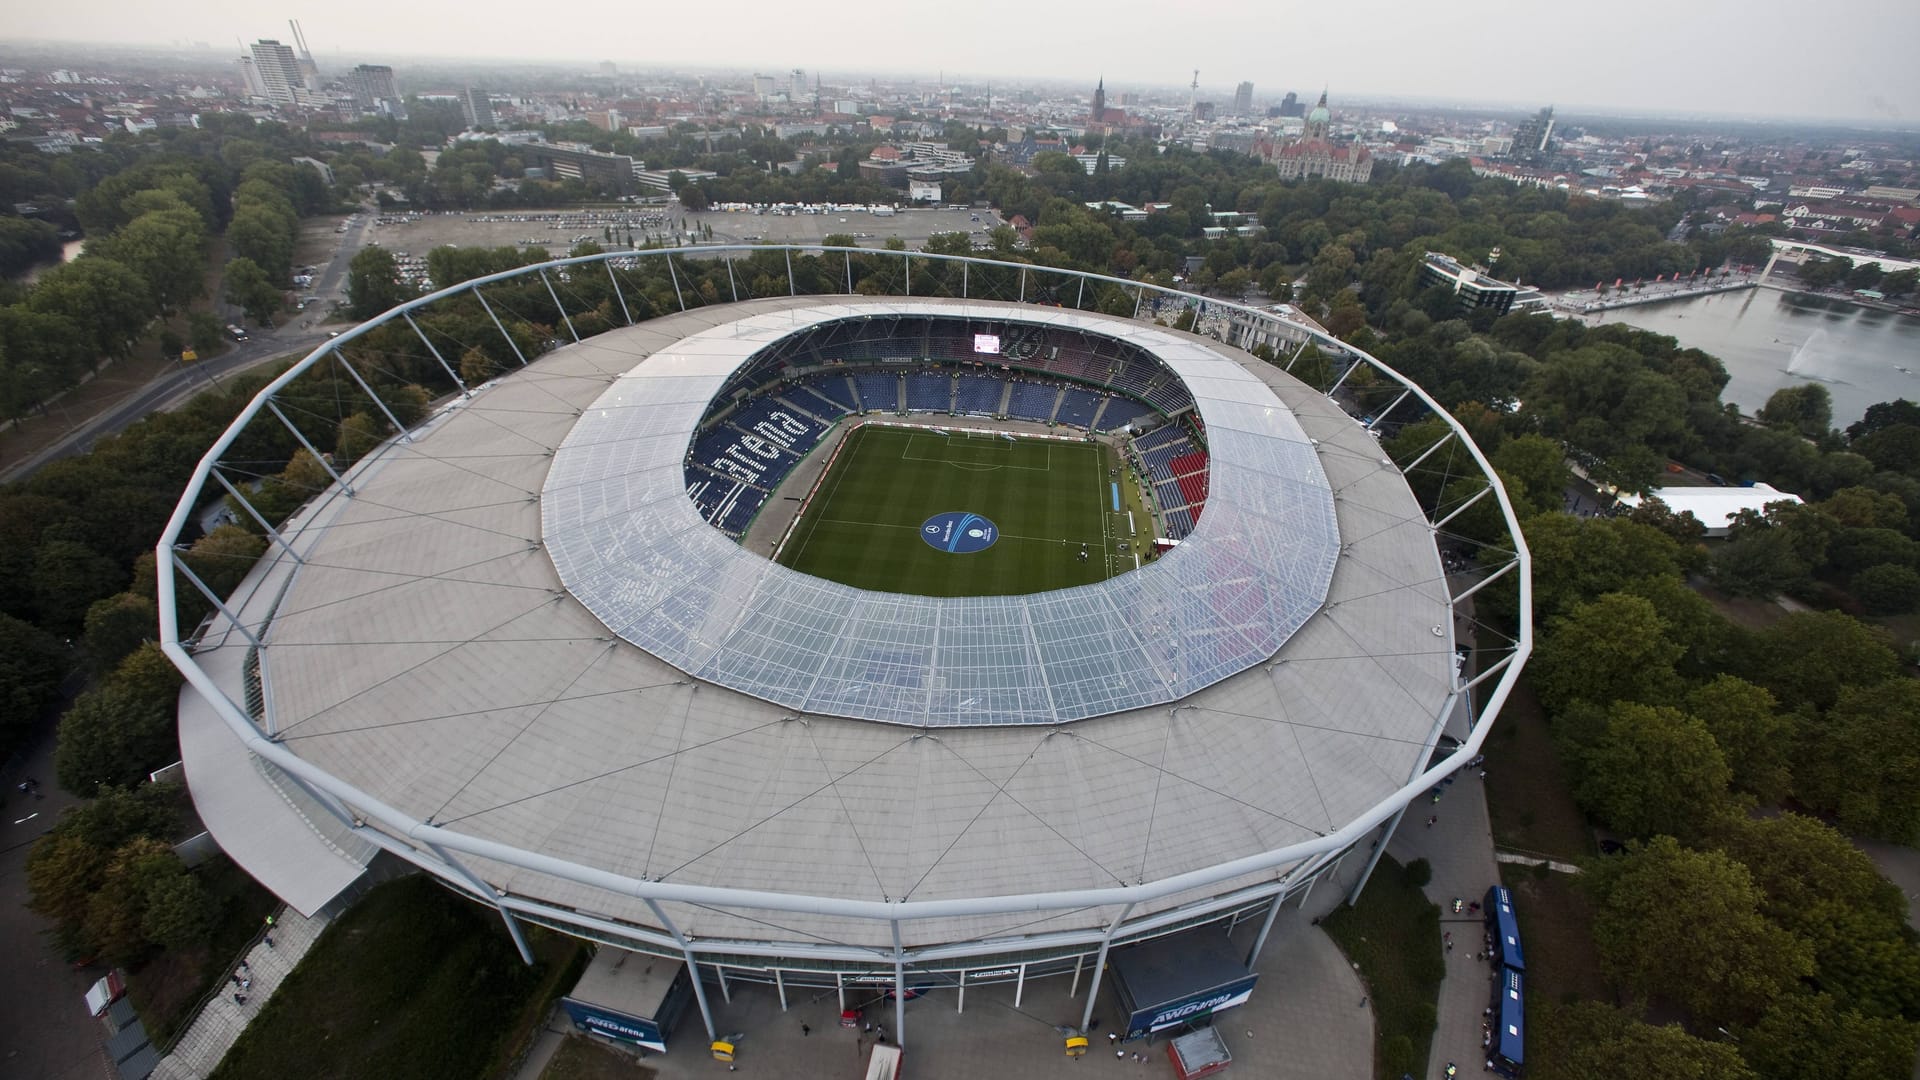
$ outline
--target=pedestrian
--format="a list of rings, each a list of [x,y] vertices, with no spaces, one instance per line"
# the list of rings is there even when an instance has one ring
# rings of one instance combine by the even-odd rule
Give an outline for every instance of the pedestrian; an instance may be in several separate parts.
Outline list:
[[[1125,1051],[1116,1049],[1116,1060],[1124,1059],[1126,1055]]]
[[[1431,828],[1437,821],[1437,814],[1428,818],[1425,823],[1426,827]]]
[[[1364,996],[1359,1000],[1359,1007],[1364,1008],[1368,1005],[1368,997]]]
[[[1453,943],[1450,939],[1446,941],[1445,946],[1446,952],[1451,953],[1453,947]]]
[[[242,1006],[246,1003],[247,999],[245,995],[238,993],[234,993],[232,997],[235,1003]]]
[[[811,1030],[810,1025],[803,1022],[801,1026],[802,1028],[803,1037],[810,1036]]]
[[[1107,1037],[1111,1046],[1117,1043],[1118,1037],[1117,1032],[1110,1032]]]
[[[873,1031],[873,1026],[871,1022],[863,1022],[863,1034],[869,1034]]]

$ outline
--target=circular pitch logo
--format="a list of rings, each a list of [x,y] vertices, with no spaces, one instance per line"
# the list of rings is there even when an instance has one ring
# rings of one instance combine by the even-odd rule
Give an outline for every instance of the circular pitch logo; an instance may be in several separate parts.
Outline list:
[[[997,526],[987,518],[968,512],[951,511],[938,514],[924,521],[920,535],[928,545],[947,553],[972,553],[991,547],[999,537]]]

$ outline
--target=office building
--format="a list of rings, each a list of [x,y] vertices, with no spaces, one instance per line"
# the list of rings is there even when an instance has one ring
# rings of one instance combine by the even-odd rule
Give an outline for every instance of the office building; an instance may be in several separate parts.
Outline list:
[[[1517,286],[1492,278],[1485,267],[1465,265],[1444,253],[1426,252],[1421,276],[1423,285],[1445,287],[1455,294],[1458,310],[1463,314],[1471,314],[1477,311],[1490,310],[1496,315],[1506,315],[1512,308],[1520,290]]]
[[[1548,106],[1521,123],[1513,133],[1511,154],[1516,160],[1531,161],[1543,158],[1549,154],[1554,125],[1553,108]]]
[[[1239,83],[1235,93],[1233,109],[1236,115],[1244,116],[1252,114],[1252,106],[1253,84],[1247,80]]]

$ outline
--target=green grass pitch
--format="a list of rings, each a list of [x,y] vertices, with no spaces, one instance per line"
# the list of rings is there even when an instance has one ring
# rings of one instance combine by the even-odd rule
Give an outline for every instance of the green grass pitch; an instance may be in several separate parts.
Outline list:
[[[1006,438],[996,433],[897,429],[867,426],[854,431],[799,520],[779,558],[782,563],[803,572],[869,590],[939,596],[1024,594],[1093,583],[1135,566],[1133,556],[1118,554],[1126,518],[1111,514],[1112,451],[1096,443]],[[971,512],[993,521],[1001,535],[989,549],[970,553],[947,553],[922,540],[922,523],[945,511]]]

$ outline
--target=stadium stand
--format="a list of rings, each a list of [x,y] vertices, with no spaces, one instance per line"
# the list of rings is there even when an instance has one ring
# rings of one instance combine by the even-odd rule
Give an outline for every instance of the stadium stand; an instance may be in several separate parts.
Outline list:
[[[1007,415],[1012,418],[1048,422],[1053,419],[1061,388],[1058,384],[1048,382],[1044,383],[1021,379],[1013,382],[1007,406]]]
[[[892,374],[860,373],[850,377],[858,393],[860,400],[867,411],[898,412],[900,408],[900,376]]]
[[[934,372],[916,372],[905,376],[907,411],[952,412],[952,376],[945,371]]]
[[[1092,391],[1070,386],[1063,393],[1054,422],[1085,428],[1090,425],[1101,403],[1101,396]]]
[[[953,399],[953,409],[956,413],[978,415],[998,415],[1007,383],[1004,379],[988,375],[962,374],[957,377]]]
[[[803,385],[811,393],[839,407],[842,413],[854,413],[860,411],[859,404],[845,375],[835,373],[810,377]]]

